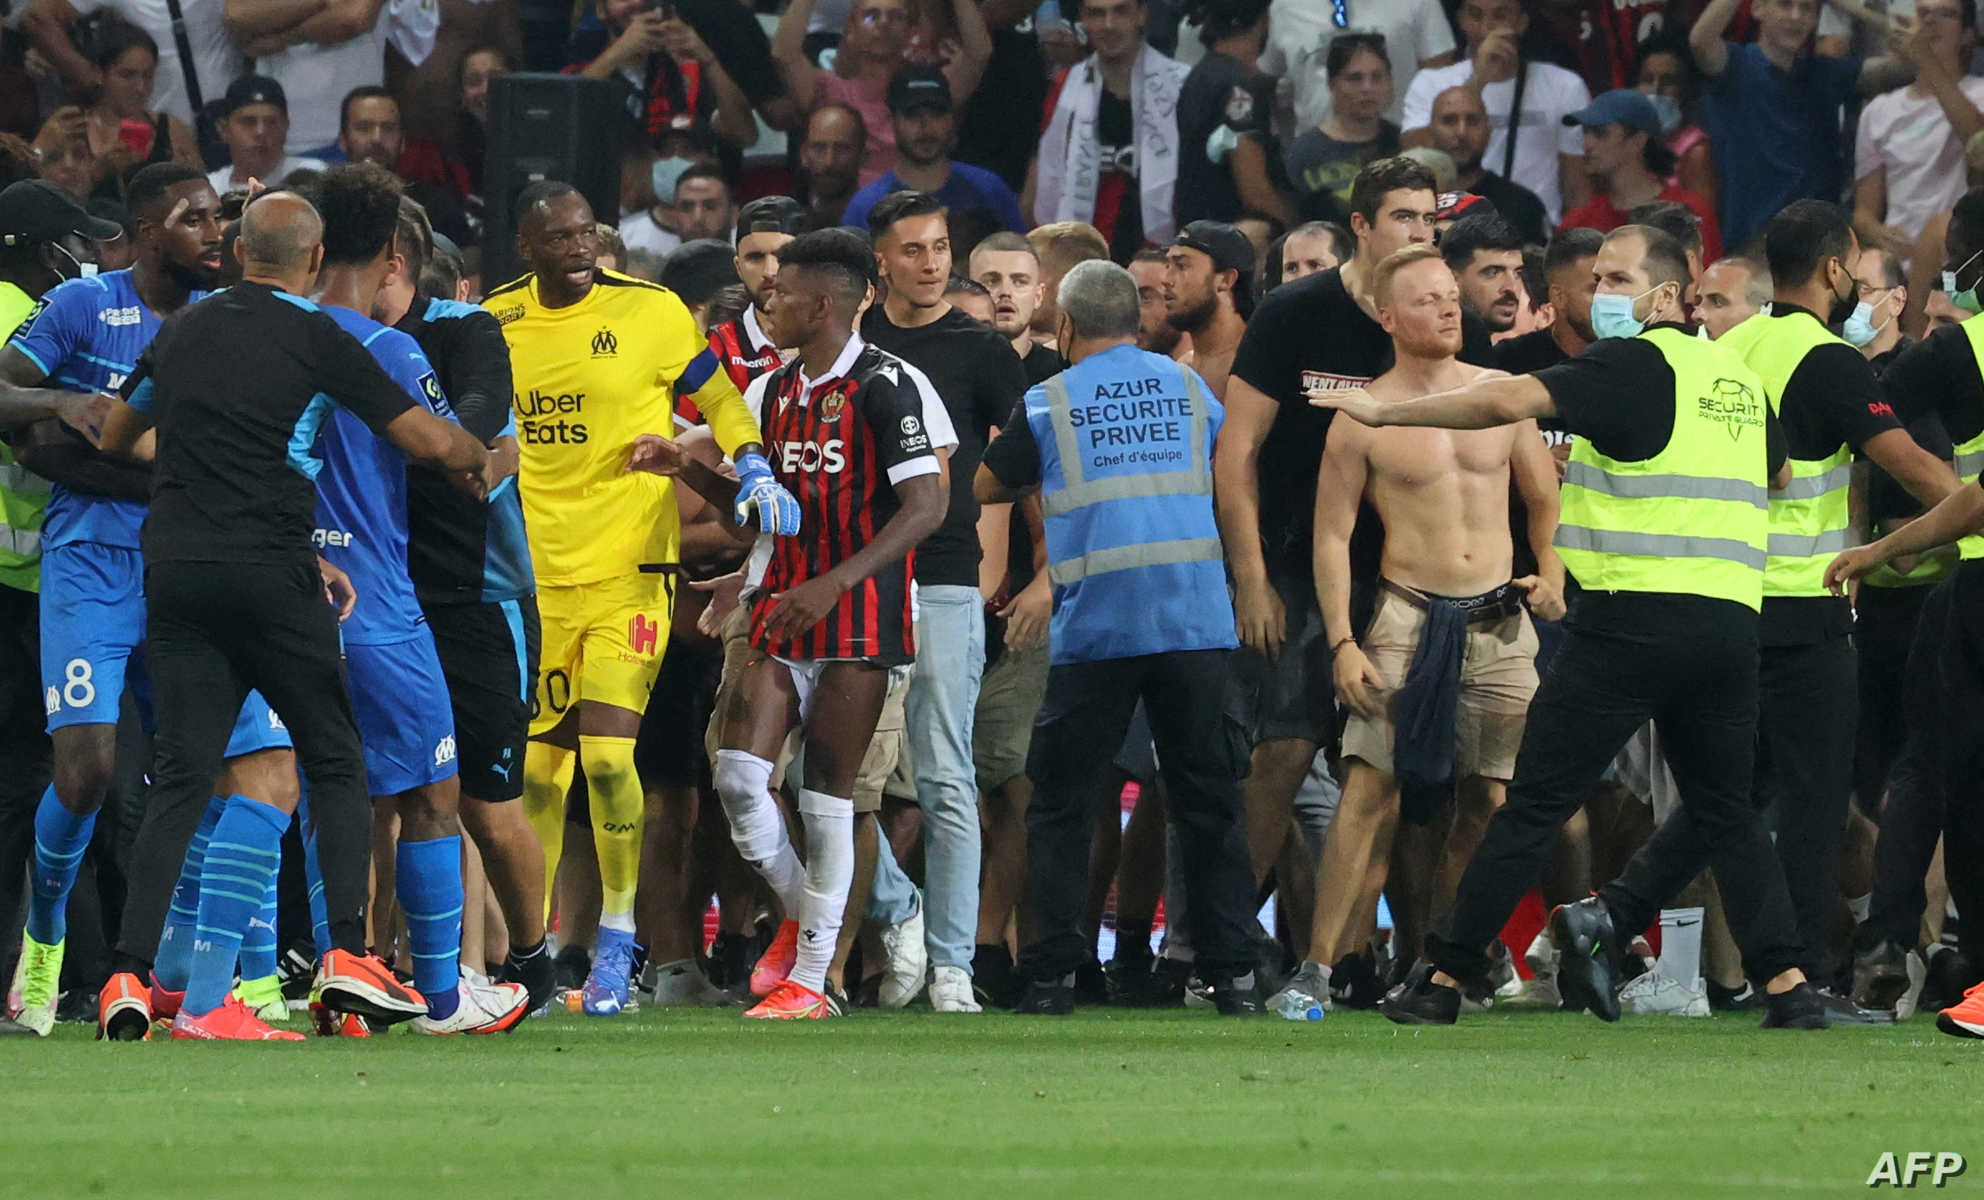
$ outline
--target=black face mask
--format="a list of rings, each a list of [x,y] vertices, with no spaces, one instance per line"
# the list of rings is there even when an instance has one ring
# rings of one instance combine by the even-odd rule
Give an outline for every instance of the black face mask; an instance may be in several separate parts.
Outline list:
[[[1858,290],[1857,285],[1850,289],[1846,297],[1839,297],[1835,292],[1835,300],[1825,321],[1828,326],[1836,328],[1842,325],[1852,314],[1857,306],[1858,298]]]

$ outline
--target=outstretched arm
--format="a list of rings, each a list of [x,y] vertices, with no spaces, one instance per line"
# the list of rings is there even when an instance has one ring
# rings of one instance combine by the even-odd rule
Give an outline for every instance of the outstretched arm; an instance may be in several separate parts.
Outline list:
[[[1403,425],[1461,429],[1488,428],[1558,414],[1547,387],[1533,376],[1490,376],[1451,390],[1406,401],[1380,402],[1363,389],[1346,389],[1311,392],[1309,402],[1316,407],[1334,409],[1367,426]]]

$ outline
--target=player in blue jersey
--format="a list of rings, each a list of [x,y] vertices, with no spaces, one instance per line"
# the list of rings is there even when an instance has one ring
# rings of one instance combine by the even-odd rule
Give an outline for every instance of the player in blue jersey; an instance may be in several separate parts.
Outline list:
[[[54,777],[36,812],[31,896],[22,954],[7,1006],[21,1024],[45,1035],[51,1026],[66,934],[65,906],[115,766],[115,722],[127,680],[147,699],[140,645],[146,621],[139,540],[150,476],[149,465],[98,453],[81,440],[46,422],[20,447],[23,463],[54,482],[43,534],[41,645],[45,709],[53,743]],[[0,379],[19,385],[47,384],[78,393],[112,392],[122,385],[164,317],[202,298],[219,279],[219,199],[200,171],[175,164],[157,164],[136,174],[128,192],[138,255],[131,269],[70,280],[50,290],[0,353]],[[297,792],[289,736],[259,694],[250,694],[228,748],[229,767],[217,790],[277,800]],[[141,860],[132,862],[120,945],[141,945],[148,965],[166,924],[182,863]],[[170,1009],[183,980],[119,972],[105,989],[104,1004],[149,1017],[156,1008]],[[120,1021],[136,1037],[150,1024]],[[169,941],[164,960],[183,961]]]
[[[437,470],[415,466],[409,470],[409,573],[434,637],[452,701],[460,771],[462,824],[477,846],[507,927],[510,946],[501,977],[528,987],[533,1012],[549,999],[556,981],[545,943],[544,850],[519,801],[540,637],[535,587],[517,483],[511,478],[482,503],[458,490]],[[432,232],[421,206],[403,197],[391,269],[374,305],[373,317],[414,338],[427,356],[459,423],[512,464],[516,453],[509,349],[498,320],[487,309],[453,300],[459,273],[435,249]],[[424,290],[418,285],[430,271],[441,271],[443,286]]]
[[[413,957],[414,985],[428,1000],[429,1014],[412,1022],[416,1032],[487,1033],[509,1029],[527,1012],[528,990],[520,983],[491,983],[459,969],[463,892],[457,743],[448,686],[408,569],[408,465],[402,452],[347,411],[329,410],[316,443],[320,553],[351,576],[360,601],[343,630],[352,697],[373,797],[396,798],[400,822],[396,877]],[[439,415],[454,417],[434,370],[412,337],[370,319],[380,285],[391,268],[400,208],[399,183],[377,165],[359,163],[334,166],[309,192],[324,221],[324,265],[319,282],[323,311],[368,349],[405,392]]]

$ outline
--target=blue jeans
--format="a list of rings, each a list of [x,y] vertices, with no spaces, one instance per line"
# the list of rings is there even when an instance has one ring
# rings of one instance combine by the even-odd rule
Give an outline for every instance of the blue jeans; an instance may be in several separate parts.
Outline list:
[[[906,696],[905,711],[925,840],[926,939],[931,965],[970,969],[976,936],[981,858],[978,801],[972,750],[974,715],[985,658],[983,602],[975,586],[921,586],[916,671]]]

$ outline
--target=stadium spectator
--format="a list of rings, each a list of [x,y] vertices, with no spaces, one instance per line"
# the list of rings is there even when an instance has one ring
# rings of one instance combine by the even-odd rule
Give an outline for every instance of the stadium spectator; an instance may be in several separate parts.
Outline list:
[[[398,100],[386,88],[368,86],[354,89],[342,101],[338,138],[333,159],[371,163],[397,173],[406,162],[407,143]],[[458,244],[471,244],[474,240],[464,207],[451,188],[423,181],[404,183],[403,192],[425,209],[432,228]]]
[[[1293,213],[1283,195],[1287,185],[1271,122],[1276,81],[1257,66],[1268,30],[1268,0],[1192,0],[1185,13],[1186,22],[1197,27],[1207,53],[1186,76],[1178,97],[1179,159],[1175,210],[1179,225],[1202,219],[1226,221],[1247,210],[1272,215],[1285,224]]]
[[[860,111],[848,105],[825,104],[808,114],[798,152],[799,171],[794,194],[808,204],[811,228],[827,228],[838,224],[858,186],[867,143],[866,129]]]
[[[1345,223],[1350,186],[1367,161],[1396,154],[1400,147],[1400,128],[1383,117],[1395,93],[1385,40],[1375,34],[1344,34],[1331,39],[1325,59],[1332,102],[1325,121],[1294,138],[1286,152],[1286,172],[1302,220]]]
[[[1091,259],[1109,257],[1109,243],[1099,229],[1084,222],[1049,222],[1036,226],[1026,236],[1040,263],[1043,297],[1034,317],[1031,328],[1038,339],[1052,347],[1059,315],[1053,299],[1060,278],[1077,263]]]
[[[1597,282],[1592,268],[1603,236],[1590,229],[1566,229],[1554,237],[1544,252],[1541,267],[1545,285],[1545,299],[1553,318],[1548,326],[1496,344],[1494,365],[1512,374],[1528,374],[1581,354],[1596,338],[1590,319],[1590,306]]]
[[[1522,242],[1516,231],[1497,214],[1483,211],[1462,217],[1440,238],[1440,248],[1459,285],[1461,308],[1484,322],[1491,333],[1505,333],[1513,329],[1526,300],[1521,280]]]
[[[67,106],[54,111],[38,130],[34,142],[40,177],[53,183],[80,200],[90,198],[99,177],[96,160],[89,143],[86,118],[80,108]]]
[[[1841,336],[1854,343],[1879,374],[1886,364],[1914,341],[1903,335],[1900,318],[1907,305],[1907,289],[1901,260],[1887,241],[1870,241],[1862,244],[1859,261],[1854,273],[1857,287],[1856,313],[1850,316]]]
[[[1350,253],[1351,237],[1341,226],[1331,222],[1308,222],[1289,231],[1276,247],[1271,247],[1264,269],[1265,291],[1340,266]]]
[[[1877,95],[1908,82],[1910,68],[1898,57],[1829,59],[1807,52],[1819,9],[1818,0],[1759,0],[1750,8],[1758,30],[1756,43],[1725,42],[1723,35],[1743,0],[1709,0],[1689,33],[1689,43],[1701,71],[1710,81],[1703,107],[1703,124],[1710,136],[1719,180],[1721,231],[1726,244],[1739,247],[1759,233],[1777,211],[1798,198],[1836,198],[1845,186],[1838,111],[1854,94]]]
[[[1592,88],[1599,92],[1633,85],[1638,75],[1642,39],[1661,30],[1676,5],[1672,0],[1538,0],[1533,12],[1536,18],[1533,35],[1552,44],[1553,60],[1577,73]]]
[[[1976,0],[1916,0],[1917,29],[1908,46],[1908,56],[1917,66],[1917,78],[1909,86],[1873,97],[1861,112],[1855,143],[1853,204],[1855,222],[1869,231],[1885,226],[1890,236],[1912,243],[1932,217],[1949,210],[1965,189],[1964,144],[1984,127],[1984,77],[1965,74],[1975,43]]]
[[[1770,302],[1774,285],[1768,270],[1761,262],[1743,256],[1730,256],[1717,261],[1703,272],[1699,287],[1699,301],[1694,314],[1709,338],[1718,339],[1730,329],[1762,311]]]
[[[19,28],[73,96],[96,96],[104,84],[104,70],[70,35],[82,17],[99,13],[119,15],[148,34],[157,50],[151,95],[144,106],[148,111],[163,111],[191,129],[203,105],[217,99],[240,72],[240,51],[224,18],[224,0],[183,0],[176,6],[164,0],[36,0],[19,10]],[[171,10],[178,7],[186,43],[193,53],[191,64],[182,59]]]
[[[1676,162],[1672,183],[1701,197],[1714,210],[1719,210],[1716,173],[1709,138],[1697,120],[1702,80],[1683,32],[1664,31],[1641,43],[1637,88],[1649,97],[1659,114],[1664,143]]]
[[[1137,287],[1140,306],[1139,348],[1180,360],[1192,350],[1188,339],[1169,321],[1165,296],[1166,279],[1169,273],[1168,253],[1154,248],[1138,251],[1128,268]]]
[[[908,61],[912,15],[907,0],[857,0],[848,6],[843,34],[833,70],[822,69],[807,57],[803,45],[816,0],[791,0],[780,20],[769,50],[792,94],[808,114],[827,104],[845,105],[860,114],[867,133],[867,151],[859,172],[860,187],[875,182],[895,166],[896,150],[887,104],[888,86]],[[942,69],[956,106],[964,104],[977,88],[991,51],[990,37],[976,3],[966,0],[950,0],[959,39],[958,52]]]
[[[1233,226],[1213,221],[1198,221],[1183,227],[1166,252],[1165,315],[1169,325],[1192,338],[1192,365],[1215,397],[1223,397],[1234,354],[1254,306],[1252,294],[1255,259],[1253,247]]]
[[[355,87],[383,85],[387,46],[391,45],[407,63],[417,66],[431,53],[440,22],[435,0],[371,0],[347,5],[297,5],[288,0],[226,0],[226,24],[246,55],[255,61],[255,72],[278,81],[293,103],[292,119],[284,142],[285,153],[308,156],[331,145],[338,135],[339,100]]]
[[[732,155],[757,143],[758,132],[752,102],[739,80],[753,78],[753,93],[760,104],[776,93],[776,80],[766,64],[763,34],[747,15],[722,4],[649,5],[642,0],[602,0],[597,11],[605,29],[593,37],[584,28],[575,36],[568,68],[589,78],[619,81],[627,90],[627,110],[645,137],[666,154],[677,138],[714,151],[719,140]],[[726,53],[715,53],[698,25],[707,26]]]
[[[1058,76],[1021,207],[1040,223],[1090,222],[1103,234],[1113,259],[1125,263],[1143,244],[1167,242],[1175,228],[1174,211],[1179,155],[1178,124],[1154,116],[1175,109],[1188,68],[1151,48],[1142,37],[1149,17],[1145,0],[1082,0],[1080,21],[1095,54]]]
[[[189,127],[169,112],[150,108],[159,53],[156,43],[141,28],[111,13],[98,22],[90,47],[90,60],[97,66],[103,83],[94,104],[86,110],[89,141],[99,169],[106,177],[125,177],[137,168],[153,162],[169,161],[201,166],[199,147]],[[149,127],[141,133],[137,125]]]
[[[1564,216],[1563,227],[1587,227],[1606,233],[1628,222],[1629,211],[1658,200],[1684,204],[1701,222],[1702,257],[1712,260],[1721,256],[1722,245],[1713,211],[1705,199],[1672,183],[1674,158],[1661,139],[1659,115],[1651,101],[1636,89],[1618,89],[1599,96],[1591,104],[1563,119],[1584,129],[1586,167],[1598,190],[1592,200]]]
[[[1491,140],[1491,125],[1480,94],[1466,87],[1452,87],[1435,96],[1431,109],[1430,146],[1449,155],[1456,171],[1453,188],[1480,196],[1490,202],[1522,235],[1526,242],[1539,243],[1546,239],[1548,215],[1538,194],[1517,182],[1485,168],[1482,161]]]
[[[946,78],[938,67],[912,65],[904,68],[888,85],[888,106],[897,155],[896,167],[853,195],[839,223],[865,229],[870,211],[881,198],[902,189],[932,194],[944,205],[956,230],[966,227],[982,235],[999,229],[1024,234],[1026,226],[1010,188],[994,173],[950,159],[957,128],[956,110]],[[960,237],[960,249],[970,252]]]
[[[1270,10],[1269,38],[1261,67],[1272,75],[1291,81],[1294,123],[1297,129],[1321,128],[1330,116],[1336,99],[1327,58],[1336,39],[1357,34],[1373,35],[1382,40],[1389,62],[1395,55],[1398,70],[1406,79],[1418,71],[1445,66],[1456,60],[1453,28],[1438,0],[1347,0],[1342,4],[1317,5],[1307,0],[1275,0]],[[1404,93],[1396,88],[1384,107],[1383,119],[1396,126],[1402,121]]]
[[[219,122],[221,136],[230,154],[230,164],[209,172],[208,181],[219,194],[250,187],[253,180],[265,186],[276,186],[297,170],[322,170],[325,164],[320,159],[287,155],[284,149],[289,127],[287,96],[281,84],[265,76],[247,75],[231,83],[221,101]]]
[[[706,161],[690,166],[677,177],[668,200],[657,200],[650,208],[621,220],[618,230],[627,247],[665,255],[687,240],[728,236],[735,218],[729,187],[720,168]]]
[[[1523,181],[1543,201],[1547,220],[1553,223],[1589,199],[1590,188],[1582,168],[1582,139],[1577,131],[1560,125],[1562,116],[1585,107],[1592,97],[1582,78],[1564,68],[1525,57],[1519,42],[1529,25],[1528,0],[1462,0],[1456,19],[1468,45],[1468,58],[1451,66],[1418,72],[1408,88],[1402,121],[1407,145],[1430,145],[1433,101],[1449,88],[1463,87],[1477,94],[1493,121],[1484,159],[1504,178]],[[1518,119],[1509,115],[1517,102],[1522,107]]]

